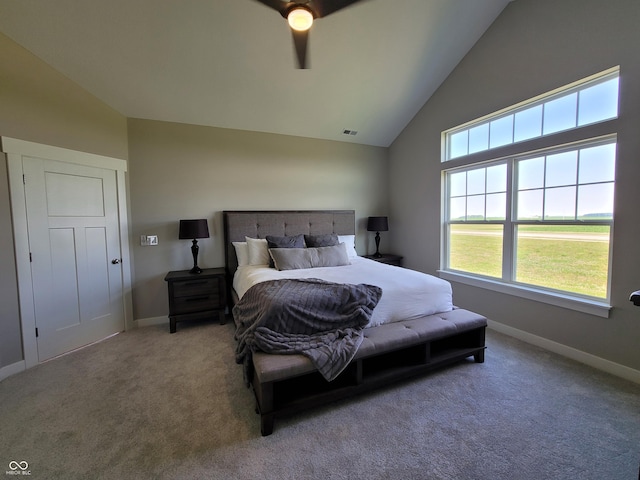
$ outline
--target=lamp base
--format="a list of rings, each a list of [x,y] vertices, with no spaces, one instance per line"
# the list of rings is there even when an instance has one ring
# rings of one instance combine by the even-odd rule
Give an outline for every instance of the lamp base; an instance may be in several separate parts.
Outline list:
[[[197,266],[197,260],[199,249],[197,242],[197,239],[193,239],[191,248],[193,259],[193,267],[189,272],[189,273],[194,274],[198,274],[202,273],[202,269],[201,268]]]
[[[382,256],[379,251],[380,237],[379,231],[378,233],[377,231],[375,237],[376,251],[374,255],[375,258],[379,258]]]

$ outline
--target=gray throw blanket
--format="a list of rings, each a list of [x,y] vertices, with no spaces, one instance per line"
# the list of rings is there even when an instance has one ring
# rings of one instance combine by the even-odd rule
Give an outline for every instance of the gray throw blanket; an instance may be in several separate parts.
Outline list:
[[[252,377],[252,354],[257,350],[277,354],[302,354],[308,357],[328,382],[335,379],[352,360],[363,340],[362,330],[367,324],[382,294],[382,289],[376,286],[361,284],[357,285],[332,283],[317,279],[284,279],[261,282],[251,287],[234,307],[233,312],[237,327],[235,337],[238,342],[235,361],[244,365],[245,383]]]

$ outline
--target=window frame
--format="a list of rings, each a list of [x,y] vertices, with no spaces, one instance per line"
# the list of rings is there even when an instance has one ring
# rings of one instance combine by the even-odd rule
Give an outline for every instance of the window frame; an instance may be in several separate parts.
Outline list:
[[[618,113],[620,94],[620,81],[619,66],[608,70],[514,106],[446,131],[442,135],[442,148],[441,187],[442,197],[441,220],[441,257],[439,275],[445,279],[537,301],[607,318],[610,312],[613,240],[614,236],[614,218],[604,219],[543,220],[517,220],[516,214],[518,190],[516,163],[527,158],[611,143],[617,144],[617,117],[509,144],[495,149],[491,148],[449,160],[444,160],[449,147],[446,135],[453,131],[468,129],[494,118],[521,110],[536,103],[541,104],[547,99],[559,96],[571,90],[578,91],[594,84],[600,79],[609,80],[617,75],[619,83],[618,89]],[[593,297],[576,293],[527,284],[515,281],[517,229],[519,225],[605,225],[609,226],[609,236],[606,298]],[[449,221],[449,174],[507,163],[506,219],[499,220],[481,220]],[[450,226],[455,224],[478,225],[503,224],[502,277],[500,278],[451,269],[448,264],[450,249]],[[613,183],[615,193],[615,177]]]

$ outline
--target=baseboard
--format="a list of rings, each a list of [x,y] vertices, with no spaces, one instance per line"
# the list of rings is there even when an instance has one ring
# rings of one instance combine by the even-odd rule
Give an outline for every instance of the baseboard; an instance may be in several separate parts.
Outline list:
[[[596,356],[527,332],[488,319],[488,328],[550,351],[600,370],[636,383],[640,384],[640,371]]]
[[[140,327],[151,326],[165,324],[168,326],[169,320],[167,316],[162,316],[160,317],[151,317],[139,319],[136,320],[137,326]]]
[[[26,370],[26,364],[24,360],[20,361],[0,368],[0,381],[1,381],[10,376],[21,372]]]

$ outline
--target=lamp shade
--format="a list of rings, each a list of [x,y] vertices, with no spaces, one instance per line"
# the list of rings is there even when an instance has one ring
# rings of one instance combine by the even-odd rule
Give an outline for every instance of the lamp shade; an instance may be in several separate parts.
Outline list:
[[[371,216],[373,217],[368,217],[367,230],[370,231],[380,232],[381,231],[388,231],[388,218],[385,216]]]
[[[209,238],[208,224],[206,219],[195,219],[191,220],[180,220],[179,239],[188,239],[205,238]]]

